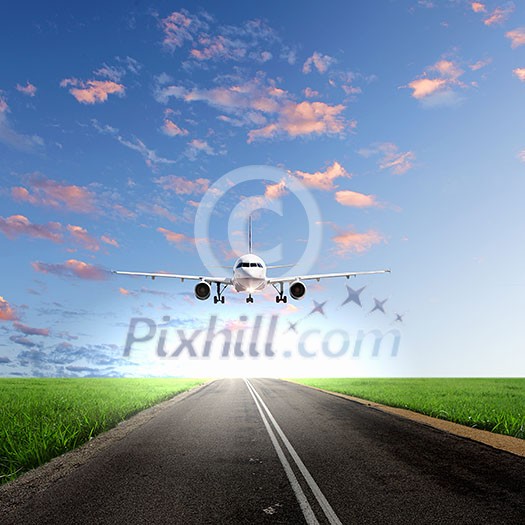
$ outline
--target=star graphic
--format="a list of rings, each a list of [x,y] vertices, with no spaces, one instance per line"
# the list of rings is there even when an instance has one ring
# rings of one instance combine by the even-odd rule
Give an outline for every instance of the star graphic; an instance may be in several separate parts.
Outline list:
[[[361,301],[360,299],[360,295],[366,287],[367,286],[364,286],[358,290],[354,290],[354,289],[347,285],[346,285],[348,296],[345,300],[341,305],[342,306],[350,302],[355,302],[358,306],[362,307]]]
[[[286,332],[284,333],[288,333],[290,331],[294,331],[292,332],[298,333],[297,331],[297,327],[298,321],[297,321],[294,323],[288,321],[289,326]]]
[[[405,314],[401,314],[395,313],[395,317],[394,322],[403,322],[403,318]]]
[[[323,315],[323,316],[327,316],[326,315],[324,311],[323,308],[327,301],[321,302],[323,303],[318,303],[317,301],[313,300],[314,304],[314,308],[312,310],[308,315],[311,315],[317,312]]]
[[[373,308],[369,313],[371,313],[377,310],[383,312],[381,313],[386,314],[385,310],[384,309],[384,304],[387,302],[388,298],[382,301],[378,300],[379,299],[374,298],[375,305]]]

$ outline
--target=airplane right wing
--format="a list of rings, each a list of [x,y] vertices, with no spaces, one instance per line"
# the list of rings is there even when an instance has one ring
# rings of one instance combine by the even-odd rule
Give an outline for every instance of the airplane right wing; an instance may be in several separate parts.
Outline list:
[[[345,278],[353,277],[361,275],[380,274],[385,273],[390,273],[389,269],[384,270],[380,270],[357,272],[327,273],[329,274],[317,274],[307,275],[279,278],[271,278],[267,279],[268,284],[274,284],[308,280],[315,280],[319,281],[326,278],[347,277]]]

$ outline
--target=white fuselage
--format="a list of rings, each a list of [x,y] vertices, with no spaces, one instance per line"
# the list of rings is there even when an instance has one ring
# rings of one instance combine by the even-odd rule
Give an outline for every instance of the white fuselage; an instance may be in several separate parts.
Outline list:
[[[235,263],[233,269],[233,273],[232,284],[237,292],[245,292],[250,294],[264,290],[267,284],[266,265],[261,258],[253,254],[248,254],[240,257]]]

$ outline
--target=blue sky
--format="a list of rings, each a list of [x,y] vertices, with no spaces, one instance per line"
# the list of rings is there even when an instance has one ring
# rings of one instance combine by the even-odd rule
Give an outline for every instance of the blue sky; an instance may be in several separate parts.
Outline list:
[[[519,269],[525,258],[523,196],[525,188],[525,6],[515,2],[396,0],[372,2],[266,2],[264,7],[248,2],[135,2],[89,3],[16,3],[5,10],[0,23],[0,297],[0,375],[305,375],[432,376],[524,375],[525,353],[520,335],[525,304],[525,282]],[[195,300],[192,283],[111,276],[109,269],[229,274],[200,258],[198,247],[208,246],[220,264],[229,265],[244,248],[246,210],[251,206],[263,208],[254,215],[255,251],[271,254],[269,264],[287,264],[300,260],[313,236],[320,239],[321,247],[300,271],[322,272],[392,268],[392,275],[314,283],[303,301],[277,305],[271,292],[247,306],[234,292],[227,292],[225,306]],[[276,314],[275,357],[220,358],[220,340],[208,360],[200,357],[207,328],[215,314],[217,328],[248,340],[260,315],[265,328]],[[201,208],[212,220],[206,237],[196,235],[195,218],[201,201],[218,181],[232,180],[230,172],[257,165],[280,169],[282,179],[239,182],[219,197],[213,209]],[[155,336],[134,346],[128,358],[122,356],[131,318],[144,317],[156,322]],[[156,350],[162,329],[174,351],[183,337],[195,334],[196,358],[185,348],[179,355],[159,361]],[[373,329],[387,335],[379,355],[372,356]],[[362,290],[360,301],[344,304],[348,286]],[[374,299],[385,300],[385,312],[373,311]],[[308,344],[312,358],[299,351],[301,336]],[[401,341],[394,357],[388,342],[396,336]],[[361,334],[369,334],[361,352],[354,351]],[[316,205],[303,206],[300,193]],[[318,224],[307,225],[318,209]],[[301,192],[293,192],[293,181],[301,183]],[[314,301],[327,304],[316,312]]]

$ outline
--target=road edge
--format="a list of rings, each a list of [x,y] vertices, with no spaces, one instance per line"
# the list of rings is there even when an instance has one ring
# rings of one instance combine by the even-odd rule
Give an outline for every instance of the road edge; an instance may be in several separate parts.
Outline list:
[[[214,379],[175,395],[168,399],[141,411],[76,448],[52,459],[48,462],[25,473],[13,480],[0,486],[0,511],[7,512],[21,505],[29,499],[87,463],[99,453],[121,440],[133,431],[148,422],[160,412],[177,404],[213,383]]]
[[[494,433],[488,431],[470,427],[453,422],[436,418],[406,409],[398,408],[380,404],[372,401],[307,385],[287,379],[282,379],[284,381],[315,390],[331,395],[352,401],[380,411],[396,415],[455,435],[461,437],[482,443],[496,449],[502,450],[521,457],[525,457],[525,440],[506,435]]]

